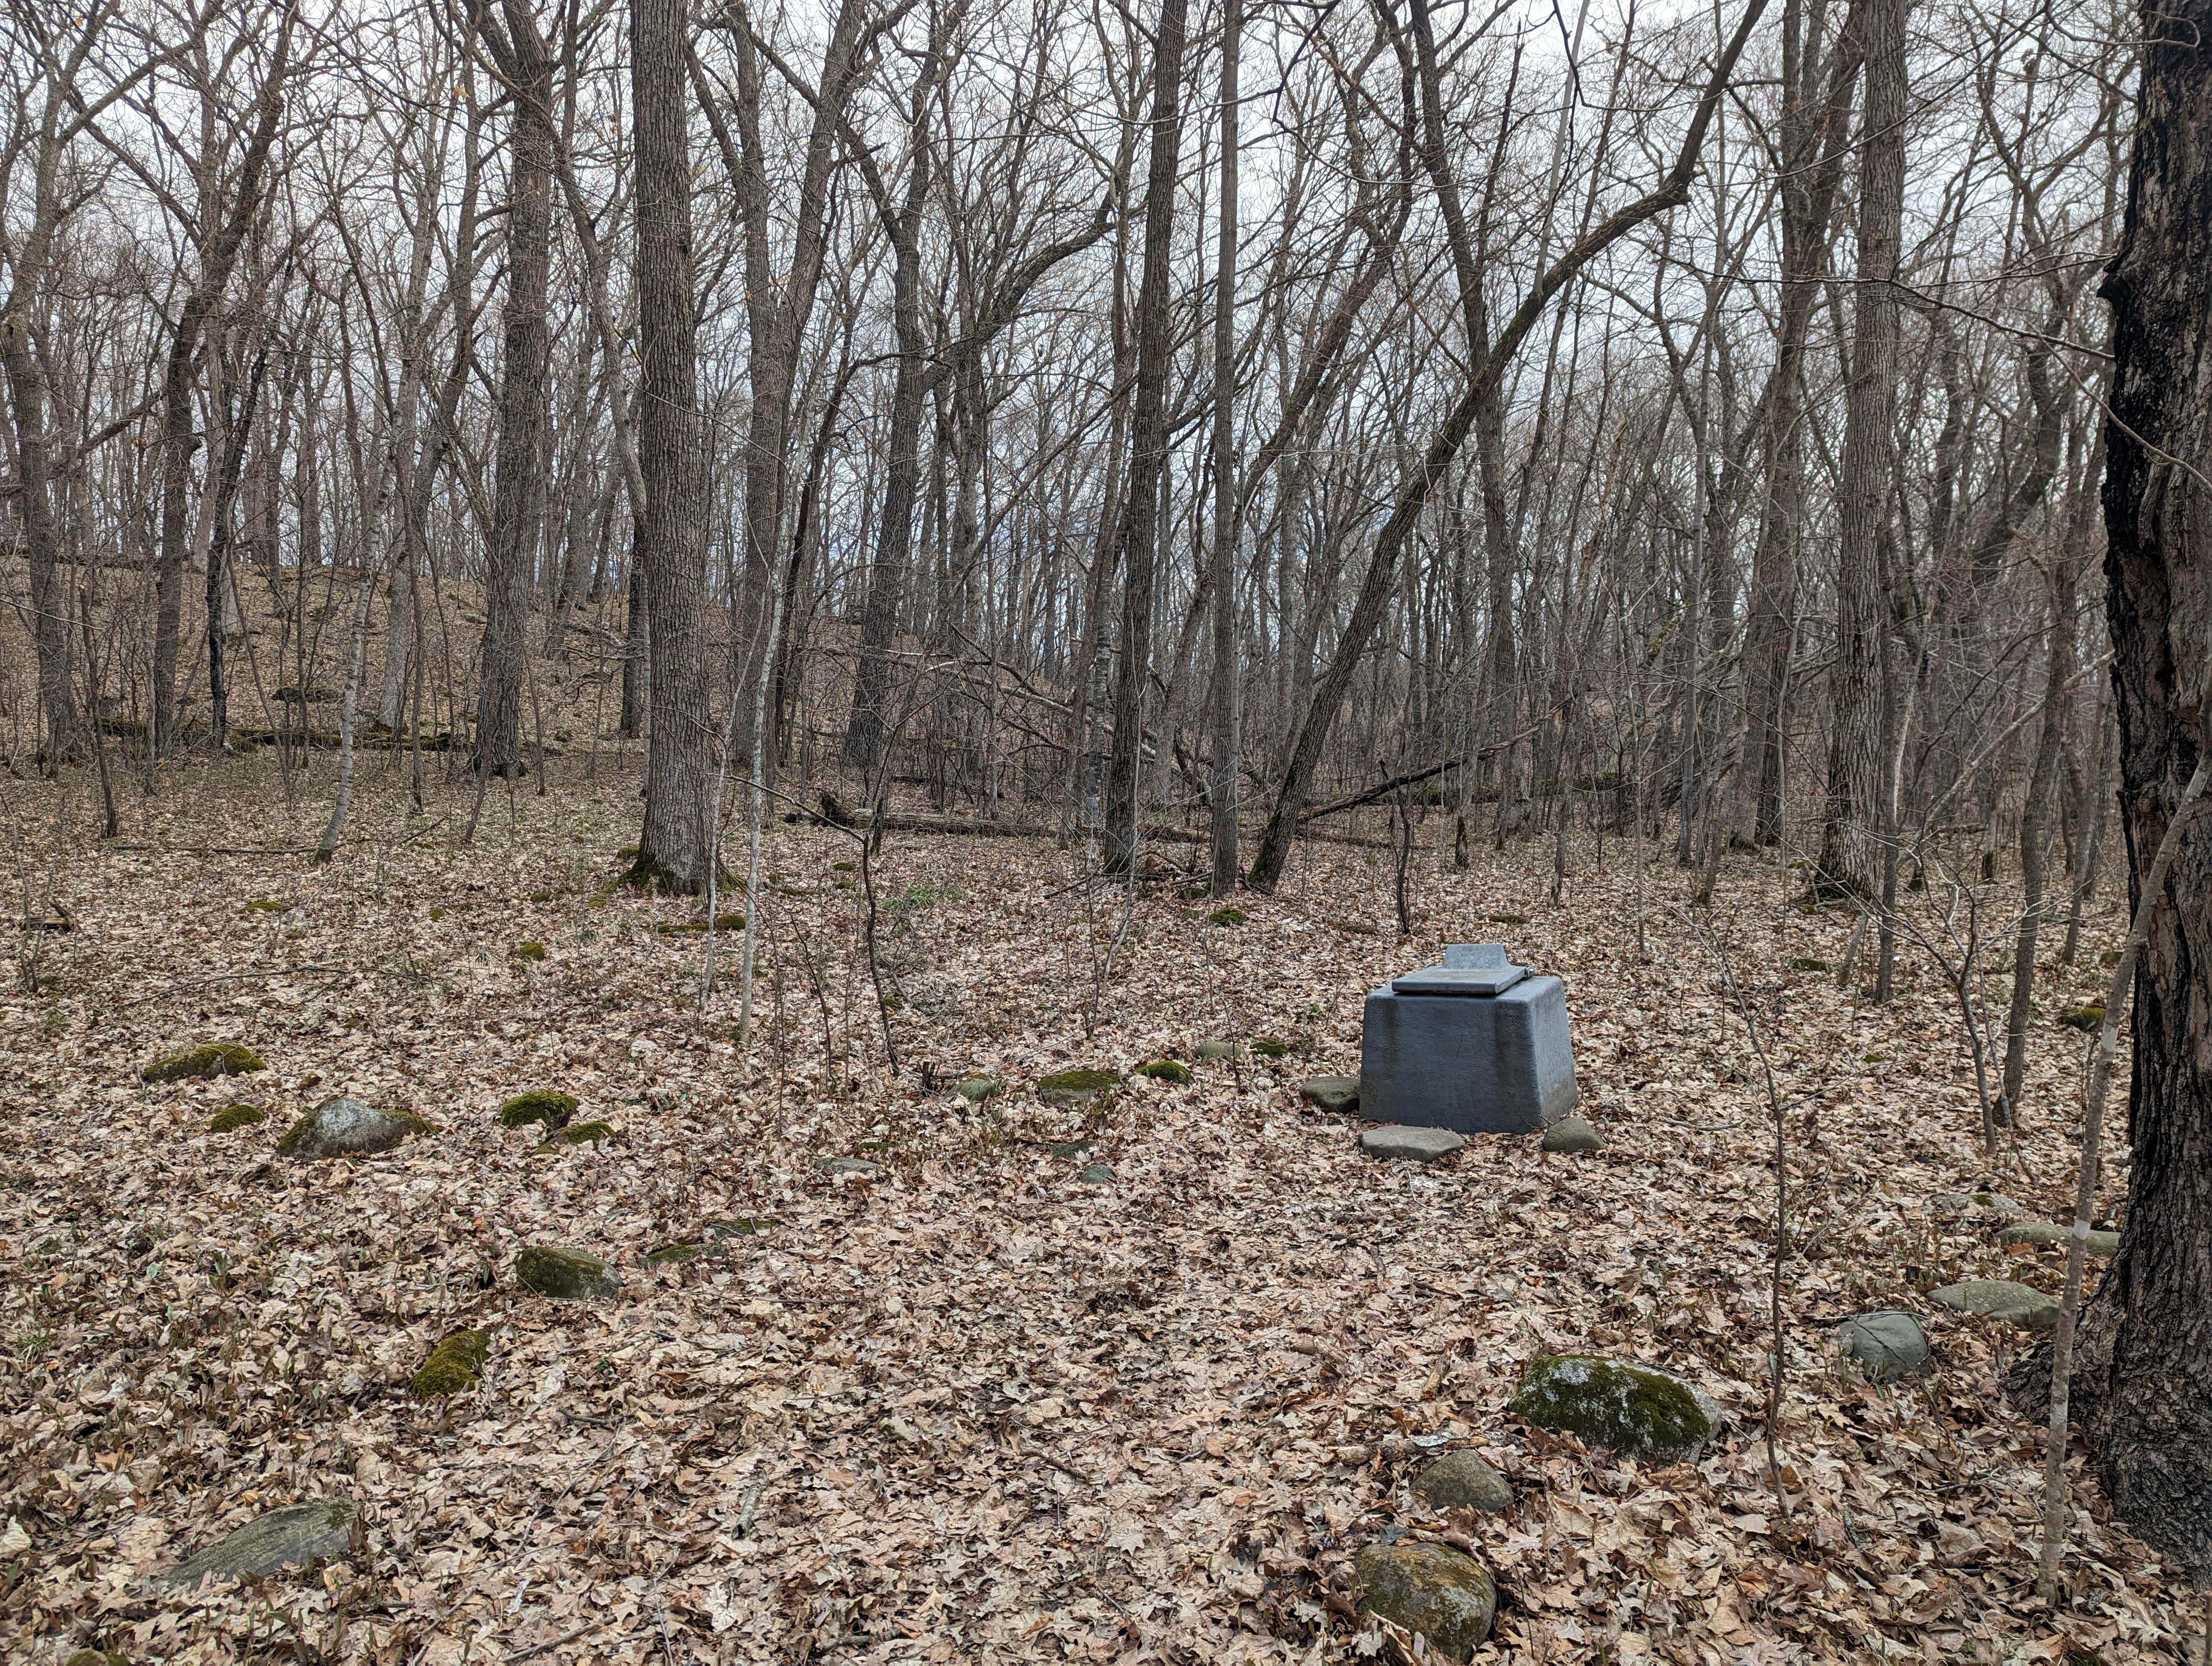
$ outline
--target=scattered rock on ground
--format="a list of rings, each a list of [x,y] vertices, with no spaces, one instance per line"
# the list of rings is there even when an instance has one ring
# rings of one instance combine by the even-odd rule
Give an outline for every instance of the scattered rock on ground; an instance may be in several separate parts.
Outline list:
[[[1112,1167],[1102,1162],[1087,1164],[1075,1177],[1079,1183],[1095,1186],[1111,1184],[1115,1177]]]
[[[576,1097],[551,1089],[534,1088],[511,1097],[500,1107],[499,1119],[502,1127],[510,1128],[537,1123],[549,1129],[559,1129],[569,1122],[580,1105]]]
[[[441,1397],[463,1392],[476,1386],[488,1359],[489,1340],[483,1331],[465,1329],[448,1334],[432,1350],[410,1382],[410,1391],[420,1398]]]
[[[541,1152],[587,1143],[594,1145],[614,1137],[618,1130],[603,1121],[589,1121],[550,1128],[538,1149]]]
[[[1334,1114],[1344,1114],[1354,1109],[1358,1102],[1358,1082],[1357,1078],[1334,1075],[1311,1077],[1300,1085],[1300,1097],[1323,1111]]]
[[[878,1164],[867,1159],[848,1157],[821,1158],[817,1164],[823,1171],[834,1177],[848,1174],[858,1175],[875,1175],[878,1170]]]
[[[1594,1152],[1602,1149],[1603,1139],[1585,1118],[1572,1115],[1561,1117],[1547,1127],[1542,1136],[1542,1149],[1548,1152],[1575,1154]]]
[[[267,1068],[264,1061],[250,1049],[234,1042],[198,1044],[165,1056],[143,1067],[141,1079],[149,1083],[164,1083],[186,1079],[206,1079],[250,1073]]]
[[[986,1073],[975,1073],[963,1078],[955,1085],[955,1091],[963,1098],[973,1104],[982,1104],[1005,1090],[1003,1079]]]
[[[1448,1129],[1389,1125],[1370,1127],[1361,1133],[1360,1146],[1364,1152],[1380,1160],[1409,1160],[1422,1163],[1432,1162],[1463,1148],[1467,1142],[1462,1136]]]
[[[1232,1040],[1217,1037],[1201,1039],[1197,1044],[1194,1055],[1201,1061],[1212,1061],[1236,1057],[1240,1050],[1238,1043]]]
[[[1291,1049],[1287,1043],[1273,1037],[1259,1037],[1251,1043],[1251,1050],[1255,1055],[1269,1059],[1277,1060],[1286,1057]]]
[[[269,1114],[264,1108],[246,1102],[235,1102],[216,1113],[210,1120],[208,1128],[210,1134],[222,1134],[266,1122]]]
[[[268,1511],[159,1577],[163,1584],[191,1588],[206,1579],[268,1575],[289,1566],[303,1566],[318,1559],[334,1559],[350,1554],[362,1542],[358,1511],[352,1501],[341,1496],[331,1496]]]
[[[391,1150],[412,1135],[432,1131],[428,1123],[408,1112],[375,1109],[356,1099],[341,1096],[327,1099],[303,1116],[278,1143],[276,1149],[283,1156],[308,1160],[369,1155]]]
[[[1488,1638],[1496,1616],[1497,1590],[1491,1575],[1480,1561],[1453,1547],[1431,1542],[1369,1545],[1355,1557],[1361,1612],[1376,1614],[1423,1636],[1431,1648],[1464,1663]]]
[[[1121,1078],[1112,1072],[1078,1068],[1050,1074],[1039,1079],[1035,1089],[1039,1101],[1056,1108],[1089,1110],[1099,1103],[1121,1085]]]
[[[2006,1322],[2034,1332],[2050,1331],[2057,1325],[2062,1306],[2058,1299],[2017,1280],[1968,1280],[1932,1291],[1931,1299],[1956,1310]]]
[[[1194,1076],[1188,1067],[1176,1060],[1161,1060],[1146,1063],[1139,1067],[1139,1073],[1148,1078],[1176,1085],[1188,1085],[1195,1080]]]
[[[1929,1201],[1930,1211],[1938,1214],[1965,1215],[2010,1222],[2026,1218],[2028,1213],[2025,1207],[2004,1194],[1986,1192],[1972,1194],[1953,1193],[1936,1195]]]
[[[550,1246],[533,1245],[522,1249],[514,1265],[517,1281],[521,1287],[556,1299],[611,1300],[619,1292],[620,1275],[605,1262],[584,1252]]]
[[[2041,1247],[2066,1244],[2071,1238],[2071,1227],[2042,1220],[2031,1219],[2009,1225],[2001,1231],[1996,1242],[2006,1247],[2026,1243]],[[2087,1235],[2087,1250],[2092,1256],[2108,1256],[2117,1252],[2121,1235],[2117,1231],[2092,1230]]]
[[[1694,1460],[1705,1444],[1725,1425],[1726,1414],[1710,1396],[1672,1374],[1656,1368],[1589,1355],[1553,1355],[1531,1361],[1510,1409],[1528,1422],[1556,1432],[1572,1432],[1589,1444],[1606,1447],[1622,1456],[1668,1461]]]
[[[1511,1487],[1504,1476],[1473,1450],[1461,1450],[1437,1460],[1419,1475],[1413,1485],[1433,1506],[1439,1509],[1465,1509],[1492,1514],[1511,1508],[1515,1498]]]
[[[1885,1382],[1923,1374],[1932,1364],[1932,1351],[1918,1322],[1911,1314],[1896,1310],[1881,1310],[1855,1316],[1838,1326],[1832,1335],[1845,1353],[1863,1365],[1872,1381]]]

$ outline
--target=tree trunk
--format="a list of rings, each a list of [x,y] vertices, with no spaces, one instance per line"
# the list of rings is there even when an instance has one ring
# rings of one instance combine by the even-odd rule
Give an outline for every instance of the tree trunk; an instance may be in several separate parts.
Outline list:
[[[704,890],[712,858],[708,812],[713,740],[704,660],[705,562],[696,394],[696,325],[691,239],[687,15],[684,0],[633,0],[630,21],[636,192],[636,279],[640,364],[639,461],[647,502],[636,544],[650,631],[649,689],[651,733],[647,757],[644,820],[630,881],[687,895]]]
[[[1129,477],[1115,540],[1125,576],[1105,819],[1104,863],[1108,872],[1126,872],[1135,858],[1145,691],[1149,681],[1158,537],[1158,489],[1168,447],[1166,386],[1174,350],[1169,304],[1174,212],[1181,132],[1180,100],[1187,0],[1163,0],[1158,36],[1142,266],[1138,300],[1138,340]]]
[[[1213,348],[1212,442],[1215,490],[1212,549],[1212,626],[1213,673],[1211,719],[1213,766],[1210,789],[1212,842],[1212,894],[1218,898],[1233,894],[1239,875],[1238,780],[1238,683],[1240,672],[1235,600],[1237,503],[1233,421],[1238,210],[1238,57],[1241,50],[1242,0],[1225,0],[1220,80],[1221,147]]]
[[[1904,186],[1904,124],[1908,114],[1904,42],[1905,0],[1856,0],[1847,27],[1864,58],[1866,85],[1853,332],[1839,490],[1836,659],[1832,676],[1834,720],[1817,885],[1829,895],[1874,900],[1881,892],[1887,660],[1882,546],[1892,500],[1899,324],[1898,289]]]
[[[2104,281],[2115,321],[2106,484],[2107,604],[2121,742],[2121,822],[2129,851],[2131,901],[2208,739],[2203,729],[2212,633],[2201,529],[2212,502],[2212,156],[2204,142],[2212,127],[2212,0],[2177,0],[2145,10],[2136,135],[2122,249]],[[2212,826],[2198,817],[2185,827],[2142,956],[2132,1011],[2129,1198],[2122,1244],[2084,1318],[2073,1397],[2111,1501],[2136,1534],[2202,1578],[2212,1573],[2212,1061],[2203,1015],[2212,1006]]]

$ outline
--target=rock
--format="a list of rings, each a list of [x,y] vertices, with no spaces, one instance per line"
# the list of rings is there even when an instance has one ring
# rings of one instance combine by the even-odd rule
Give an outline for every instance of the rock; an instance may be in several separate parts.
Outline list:
[[[378,1109],[343,1095],[325,1100],[301,1118],[276,1145],[279,1154],[304,1160],[377,1154],[395,1147],[413,1134],[432,1132],[431,1125],[410,1113]]]
[[[1884,1310],[1855,1316],[1838,1326],[1832,1335],[1845,1353],[1863,1365],[1870,1378],[1877,1383],[1917,1376],[1927,1371],[1932,1363],[1932,1351],[1917,1321],[1907,1312]]]
[[[420,1398],[441,1397],[467,1390],[477,1384],[488,1358],[489,1340],[482,1331],[464,1329],[447,1335],[434,1347],[410,1382],[410,1391]]]
[[[1070,1159],[1082,1156],[1093,1150],[1097,1141],[1092,1140],[1081,1139],[1072,1140],[1043,1142],[1044,1148],[1049,1156],[1061,1159]]]
[[[1415,1489],[1437,1509],[1467,1509],[1488,1514],[1510,1509],[1516,1497],[1508,1481],[1475,1452],[1463,1449],[1440,1458],[1420,1474],[1413,1483]]]
[[[2094,1003],[2067,1009],[2059,1014],[2057,1020],[2059,1025],[2087,1033],[2094,1033],[2102,1027],[2105,1011],[2102,1003]]]
[[[1121,1084],[1121,1078],[1114,1073],[1093,1069],[1072,1069],[1043,1077],[1037,1081],[1035,1091],[1039,1100],[1055,1108],[1090,1110],[1102,1102]]]
[[[361,1547],[362,1534],[357,1508],[349,1499],[331,1496],[268,1511],[159,1577],[162,1584],[191,1589],[205,1579],[270,1575],[283,1568],[346,1556]]]
[[[546,958],[547,952],[543,943],[533,939],[518,943],[512,951],[514,959],[524,962],[542,962]]]
[[[955,1085],[955,1091],[960,1097],[972,1104],[982,1104],[1004,1091],[1006,1085],[1002,1079],[988,1073],[975,1073],[963,1078]]]
[[[558,1129],[568,1123],[580,1105],[575,1097],[553,1089],[532,1088],[506,1100],[500,1108],[499,1119],[502,1128],[513,1128],[535,1123],[550,1129]]]
[[[1162,1060],[1147,1063],[1139,1067],[1139,1073],[1148,1078],[1176,1085],[1188,1085],[1196,1079],[1188,1067],[1175,1060]]]
[[[2057,1299],[2025,1284],[2011,1280],[1968,1280],[1932,1291],[1931,1299],[1956,1310],[2006,1322],[2031,1331],[2044,1332],[2056,1328],[2062,1305]]]
[[[222,1134],[266,1122],[269,1114],[264,1108],[245,1102],[235,1102],[216,1113],[210,1120],[208,1128],[209,1134]]]
[[[582,1251],[534,1244],[523,1249],[517,1256],[515,1269],[517,1283],[523,1288],[557,1299],[586,1300],[611,1300],[619,1292],[621,1276],[607,1263]]]
[[[1973,1194],[1952,1193],[1937,1195],[1930,1200],[1930,1210],[1940,1214],[1966,1215],[2010,1222],[2026,1218],[2029,1212],[2021,1205],[2004,1194],[1984,1192]]]
[[[206,1079],[250,1073],[267,1068],[264,1061],[251,1049],[234,1042],[198,1044],[155,1061],[142,1068],[141,1079],[149,1083],[164,1083],[185,1079]]]
[[[1302,1083],[1299,1091],[1301,1097],[1323,1111],[1332,1114],[1346,1114],[1358,1106],[1359,1085],[1357,1078],[1334,1075],[1311,1077]]]
[[[1103,1163],[1092,1163],[1080,1170],[1076,1177],[1079,1183],[1093,1186],[1103,1186],[1113,1183],[1115,1178],[1114,1171],[1109,1164]]]
[[[1246,911],[1234,906],[1224,906],[1212,911],[1208,916],[1209,923],[1218,927],[1237,927],[1247,923]]]
[[[1355,1558],[1360,1611],[1376,1614],[1422,1636],[1430,1647],[1462,1663],[1488,1639],[1496,1615],[1497,1591],[1492,1578],[1480,1562],[1455,1547],[1431,1542],[1369,1545]]]
[[[1447,1129],[1388,1125],[1367,1128],[1362,1134],[1359,1145],[1363,1152],[1380,1160],[1409,1160],[1424,1164],[1432,1162],[1462,1149],[1468,1143],[1463,1137]]]
[[[618,1130],[603,1121],[589,1121],[552,1128],[537,1149],[538,1154],[587,1143],[593,1145],[614,1137]]]
[[[2071,1227],[2045,1221],[2031,1219],[2008,1225],[1999,1232],[1997,1241],[2001,1246],[2009,1247],[2019,1244],[2030,1244],[2040,1247],[2067,1244],[2071,1237]],[[2093,1230],[2087,1234],[2087,1249],[2089,1255],[2108,1256],[2117,1252],[2121,1235],[2117,1231]]]
[[[1577,1154],[1598,1152],[1603,1148],[1603,1139],[1588,1121],[1577,1116],[1567,1116],[1558,1119],[1545,1128],[1541,1140],[1542,1149],[1548,1152]]]
[[[872,1176],[878,1172],[878,1164],[866,1159],[847,1157],[818,1159],[817,1166],[824,1172],[834,1177],[850,1174],[854,1175]]]
[[[1711,1397],[1672,1374],[1657,1369],[1594,1356],[1554,1355],[1531,1361],[1510,1409],[1528,1423],[1557,1432],[1572,1432],[1589,1444],[1606,1447],[1622,1456],[1668,1462],[1695,1459],[1704,1444],[1726,1424],[1726,1414]]]
[[[1195,1056],[1201,1061],[1212,1061],[1235,1058],[1241,1049],[1234,1040],[1215,1037],[1200,1040],[1195,1048]]]
[[[1259,1037],[1251,1043],[1251,1050],[1255,1055],[1273,1060],[1279,1060],[1287,1056],[1291,1049],[1287,1043],[1273,1037]]]

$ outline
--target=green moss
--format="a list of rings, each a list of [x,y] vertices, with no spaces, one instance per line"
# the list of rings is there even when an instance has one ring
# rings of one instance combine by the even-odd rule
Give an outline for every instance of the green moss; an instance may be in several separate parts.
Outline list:
[[[1498,1601],[1493,1578],[1480,1561],[1451,1546],[1425,1541],[1364,1547],[1355,1557],[1359,1612],[1376,1614],[1425,1638],[1431,1652],[1455,1661],[1466,1662],[1490,1637]]]
[[[2101,952],[2099,964],[2106,967],[2115,967],[2118,965],[2122,958],[2122,951],[2109,949]]]
[[[1291,1050],[1289,1043],[1273,1037],[1260,1037],[1251,1043],[1251,1050],[1255,1055],[1271,1059],[1280,1059],[1287,1056]]]
[[[1594,1356],[1555,1354],[1530,1362],[1510,1410],[1530,1424],[1555,1432],[1572,1432],[1590,1445],[1607,1447],[1625,1456],[1671,1460],[1692,1456],[1714,1432],[1713,1420],[1689,1387],[1662,1371]]]
[[[436,1344],[410,1382],[410,1391],[419,1398],[441,1397],[464,1392],[476,1386],[487,1361],[489,1341],[482,1331],[465,1329],[450,1334]]]
[[[247,901],[243,906],[243,911],[249,913],[280,914],[285,912],[289,905],[278,900],[264,898],[258,898]]]
[[[1209,922],[1218,927],[1237,927],[1245,924],[1248,917],[1243,910],[1233,906],[1224,906],[1212,911],[1208,916]]]
[[[149,1083],[163,1083],[184,1079],[204,1079],[249,1073],[267,1068],[264,1061],[250,1049],[236,1043],[217,1043],[196,1045],[156,1061],[142,1069],[142,1079]]]
[[[1139,1073],[1149,1078],[1179,1085],[1188,1085],[1195,1079],[1192,1072],[1181,1062],[1171,1060],[1162,1060],[1147,1063],[1140,1067]]]
[[[656,923],[653,929],[659,934],[704,934],[709,928],[705,920],[679,921],[665,921]],[[745,917],[741,914],[726,913],[716,915],[712,927],[717,933],[742,932],[745,926]]]
[[[530,940],[517,944],[513,950],[514,957],[520,962],[540,962],[546,958],[546,949],[541,942]]]
[[[726,1246],[720,1244],[711,1244],[693,1241],[683,1241],[667,1243],[648,1250],[643,1257],[647,1265],[655,1267],[682,1264],[696,1259],[718,1257],[726,1253]]]
[[[857,864],[850,860],[840,860],[831,864],[832,871],[842,873],[851,873],[856,872]]]
[[[1072,1069],[1040,1078],[1035,1088],[1039,1099],[1048,1104],[1066,1108],[1091,1105],[1103,1099],[1120,1085],[1121,1077],[1112,1073],[1094,1069]]]
[[[620,1275],[605,1262],[584,1252],[547,1246],[527,1246],[519,1253],[515,1265],[516,1280],[520,1287],[558,1300],[611,1299],[620,1289]]]
[[[235,1102],[215,1114],[209,1123],[208,1133],[222,1134],[265,1122],[269,1117],[269,1112],[263,1107],[245,1102]]]
[[[1378,938],[1382,934],[1381,928],[1370,922],[1346,920],[1329,921],[1330,928],[1342,933]]]
[[[443,905],[433,905],[428,911],[428,918],[434,922],[443,920],[448,911]]]
[[[1004,1091],[1006,1085],[1001,1078],[985,1073],[975,1073],[960,1079],[955,1085],[955,1092],[971,1104],[982,1104]]]
[[[1790,970],[1800,972],[1811,973],[1826,973],[1831,970],[1829,962],[1822,958],[1808,957],[1792,958],[1789,964]]]
[[[709,1239],[720,1240],[758,1235],[769,1230],[772,1223],[766,1219],[753,1218],[737,1218],[712,1220],[705,1223],[704,1232]]]
[[[2101,1004],[2091,1004],[2069,1009],[2058,1015],[2057,1021],[2060,1025],[2093,1034],[2100,1028],[2104,1021],[2105,1009]]]
[[[1526,924],[1528,918],[1525,915],[1510,912],[1491,913],[1487,917],[1492,922],[1516,927]]]
[[[580,1104],[574,1096],[555,1090],[534,1087],[508,1099],[501,1107],[498,1117],[502,1127],[512,1128],[538,1122],[550,1129],[564,1127],[573,1117]]]
[[[551,1129],[538,1149],[542,1152],[564,1146],[571,1146],[588,1143],[594,1145],[614,1136],[616,1130],[605,1122],[590,1121],[569,1124]]]

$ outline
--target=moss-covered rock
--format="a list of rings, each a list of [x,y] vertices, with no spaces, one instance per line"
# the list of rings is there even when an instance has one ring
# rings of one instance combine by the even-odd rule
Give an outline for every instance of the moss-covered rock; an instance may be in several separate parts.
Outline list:
[[[533,940],[526,940],[515,945],[512,952],[514,958],[519,961],[528,963],[543,961],[546,958],[547,952],[543,943]]]
[[[1113,1073],[1094,1069],[1071,1069],[1040,1078],[1036,1087],[1036,1097],[1044,1104],[1063,1109],[1089,1109],[1101,1103],[1120,1085],[1122,1078]]]
[[[441,1397],[465,1392],[477,1385],[488,1359],[489,1338],[481,1331],[465,1328],[449,1334],[433,1348],[410,1383],[410,1391],[419,1398]]]
[[[617,1131],[611,1125],[602,1121],[587,1121],[551,1128],[538,1148],[540,1153],[587,1143],[594,1146],[615,1136]]]
[[[1225,906],[1214,909],[1208,916],[1209,923],[1218,927],[1239,927],[1246,923],[1248,917],[1244,910],[1234,906]]]
[[[960,1079],[955,1085],[955,1091],[960,1097],[972,1104],[982,1104],[1003,1091],[1006,1085],[1002,1078],[986,1073],[974,1073]]]
[[[257,898],[247,901],[243,906],[243,911],[249,913],[280,914],[286,911],[289,905],[279,900],[265,898]]]
[[[647,1251],[643,1258],[647,1266],[657,1267],[682,1264],[696,1259],[719,1257],[727,1253],[726,1245],[696,1241],[677,1241],[658,1246]]]
[[[252,1049],[237,1043],[202,1043],[173,1053],[146,1066],[141,1072],[142,1079],[149,1083],[164,1083],[186,1079],[207,1079],[251,1073],[267,1068],[264,1061]]]
[[[1829,962],[1822,958],[1813,957],[1796,957],[1789,962],[1790,970],[1800,972],[1817,974],[1828,972],[1831,969]]]
[[[520,1287],[558,1300],[611,1300],[620,1292],[620,1274],[605,1262],[585,1252],[551,1246],[526,1246],[517,1256],[514,1274]]]
[[[1139,1073],[1151,1079],[1178,1085],[1188,1085],[1196,1079],[1188,1067],[1175,1060],[1161,1060],[1146,1063],[1139,1067]]]
[[[665,935],[684,934],[705,934],[708,929],[708,921],[702,920],[659,922],[653,928],[658,933]],[[742,914],[725,913],[714,916],[713,929],[717,934],[743,932],[747,922]]]
[[[1463,1663],[1488,1639],[1496,1617],[1497,1590],[1491,1575],[1480,1561],[1453,1547],[1431,1542],[1367,1546],[1355,1558],[1359,1612],[1376,1614],[1425,1638],[1430,1648]]]
[[[1668,1462],[1694,1457],[1725,1420],[1718,1406],[1698,1390],[1666,1371],[1590,1355],[1553,1355],[1531,1361],[1510,1409],[1526,1422],[1557,1432],[1571,1432],[1590,1445],[1606,1447],[1623,1456]]]
[[[222,1134],[266,1122],[269,1112],[261,1106],[245,1102],[235,1102],[213,1115],[207,1131],[211,1134]]]
[[[2101,1027],[2104,1020],[2105,1010],[2101,1004],[2088,1004],[2069,1009],[2061,1012],[2056,1020],[2062,1025],[2073,1028],[2086,1033],[2094,1033]]]
[[[1526,924],[1528,918],[1525,915],[1511,912],[1494,912],[1486,916],[1492,922],[1516,927]]]
[[[332,1495],[269,1511],[159,1577],[162,1584],[190,1589],[206,1580],[270,1575],[287,1568],[345,1556],[359,1547],[362,1539],[358,1511],[351,1499]]]
[[[1233,1040],[1216,1037],[1200,1040],[1195,1049],[1195,1056],[1201,1061],[1212,1061],[1235,1058],[1241,1050],[1239,1044]]]
[[[392,1149],[410,1137],[436,1131],[426,1120],[403,1110],[374,1108],[351,1097],[338,1096],[325,1100],[299,1119],[277,1144],[276,1151],[283,1156],[305,1160],[374,1155]]]
[[[1462,1450],[1448,1454],[1427,1467],[1414,1481],[1414,1487],[1437,1509],[1462,1509],[1492,1514],[1510,1509],[1515,1501],[1511,1486],[1493,1467],[1472,1450]]]
[[[1279,1060],[1287,1056],[1291,1049],[1289,1043],[1275,1037],[1259,1037],[1251,1042],[1251,1051],[1256,1055],[1273,1060]]]
[[[552,1089],[532,1088],[506,1100],[500,1108],[499,1119],[502,1127],[511,1128],[539,1123],[549,1129],[558,1129],[568,1124],[579,1107],[579,1100],[572,1095]]]
[[[1997,1235],[1997,1243],[2005,1247],[2024,1244],[2038,1247],[2063,1246],[2071,1238],[2071,1226],[2043,1220],[2026,1220],[2002,1228]],[[2087,1253],[2104,1257],[2117,1253],[2121,1236],[2117,1231],[2093,1230],[2087,1236]]]

